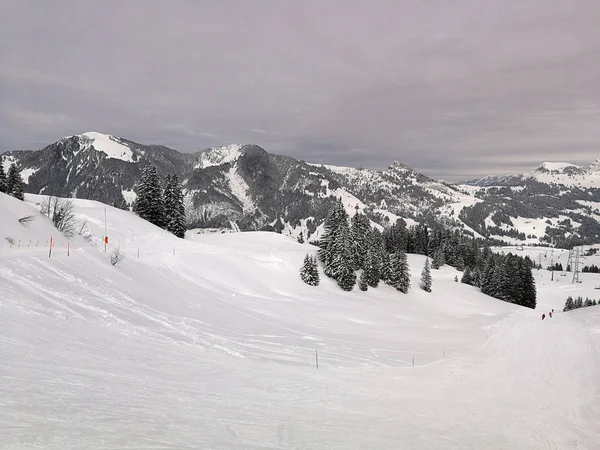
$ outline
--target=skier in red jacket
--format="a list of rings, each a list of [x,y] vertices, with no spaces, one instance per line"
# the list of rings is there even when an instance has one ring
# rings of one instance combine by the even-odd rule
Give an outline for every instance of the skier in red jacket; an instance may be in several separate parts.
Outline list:
[[[542,320],[546,319],[545,318],[545,314],[542,314]]]

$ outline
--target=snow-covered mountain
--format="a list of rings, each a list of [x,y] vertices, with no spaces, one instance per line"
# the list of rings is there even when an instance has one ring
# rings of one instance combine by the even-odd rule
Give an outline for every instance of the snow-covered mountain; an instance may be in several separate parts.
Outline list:
[[[580,284],[572,284],[568,278],[537,270],[538,310],[532,310],[490,298],[473,287],[453,281],[458,272],[447,265],[433,272],[432,294],[417,288],[424,255],[408,255],[413,288],[405,295],[386,285],[366,291],[345,292],[321,273],[321,284],[314,288],[301,282],[298,270],[306,253],[315,254],[315,247],[275,233],[256,232],[206,235],[189,232],[183,241],[130,213],[92,200],[74,199],[76,219],[87,226],[93,237],[89,244],[78,235],[69,244],[38,211],[41,195],[26,194],[25,203],[0,193],[0,448],[89,449],[156,448],[259,449],[372,449],[417,448],[594,449],[600,447],[598,393],[600,389],[600,306],[559,313],[568,295],[598,298],[600,275],[584,273]],[[127,256],[119,265],[112,267],[108,256],[117,247]],[[103,245],[105,208],[109,240],[107,254]],[[54,236],[52,258],[47,257],[49,236]],[[552,319],[539,320],[542,312],[557,311]]]
[[[588,166],[582,167],[566,162],[545,162],[534,169],[524,174],[500,176],[488,176],[463,182],[462,184],[477,186],[518,186],[530,181],[535,181],[547,184],[554,184],[566,186],[593,187],[597,187],[600,183],[600,158]]]
[[[487,177],[456,185],[436,181],[399,162],[395,162],[385,169],[377,170],[313,164],[286,156],[272,154],[255,145],[232,145],[204,150],[193,154],[184,153],[162,146],[144,145],[122,138],[96,133],[85,133],[65,138],[38,151],[16,151],[3,155],[5,165],[15,161],[27,185],[26,192],[92,199],[115,205],[131,204],[135,199],[135,185],[146,165],[155,164],[160,174],[176,173],[185,188],[189,227],[208,228],[228,227],[237,230],[273,230],[296,237],[302,232],[305,238],[318,239],[324,220],[336,199],[341,199],[351,216],[357,210],[366,213],[375,225],[384,227],[401,219],[406,223],[441,221],[480,236],[511,242],[538,244],[554,243],[564,247],[600,241],[600,159],[585,168],[566,163],[545,163],[525,174],[500,177]]]
[[[182,182],[187,197],[190,225],[194,227],[216,227],[231,226],[244,230],[276,230],[295,236],[302,232],[305,237],[318,238],[320,226],[337,198],[341,198],[351,215],[357,210],[367,213],[374,223],[383,226],[400,218],[410,223],[424,216],[441,217],[461,225],[454,217],[466,205],[473,203],[473,197],[460,192],[457,188],[431,179],[400,163],[395,163],[385,170],[356,169],[311,164],[286,156],[271,154],[256,145],[232,145],[209,149],[193,154],[181,153],[165,147],[144,145],[125,139],[93,132],[67,137],[39,151],[29,152],[10,152],[4,155],[5,163],[16,162],[27,184],[27,192],[41,194],[94,199],[115,205],[132,202],[135,198],[135,184],[146,164],[155,164],[160,174],[176,173]]]

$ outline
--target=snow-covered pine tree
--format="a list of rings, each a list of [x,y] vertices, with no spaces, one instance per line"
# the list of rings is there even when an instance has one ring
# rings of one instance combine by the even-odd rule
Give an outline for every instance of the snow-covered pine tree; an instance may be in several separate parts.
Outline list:
[[[440,268],[445,264],[445,260],[444,251],[442,246],[440,246],[434,253],[433,259],[432,262],[431,267],[436,270]]]
[[[519,291],[521,295],[520,304],[531,309],[535,309],[537,304],[537,296],[535,282],[531,267],[526,261],[520,260],[521,265],[519,269],[519,279],[521,286]]]
[[[315,286],[319,285],[320,281],[320,277],[318,269],[318,261],[316,256],[311,256],[310,259],[311,264],[310,265],[310,274]]]
[[[376,258],[375,251],[372,247],[369,247],[367,253],[364,265],[364,273],[367,283],[370,287],[377,288],[380,280],[380,270],[379,263]]]
[[[427,292],[431,292],[432,283],[432,279],[430,269],[429,258],[427,258],[425,262],[425,264],[422,270],[420,280],[420,288],[425,291]]]
[[[5,193],[7,193],[7,188],[8,190],[7,183],[7,179],[6,174],[4,170],[1,158],[0,159],[0,192]]]
[[[588,298],[587,297],[583,305],[584,307],[588,307],[593,305],[592,302],[592,300]]]
[[[400,291],[400,271],[401,271],[399,259],[397,253],[393,253],[389,255],[389,270],[387,278],[386,283]]]
[[[362,291],[366,291],[368,290],[367,273],[364,269],[359,278],[358,285],[360,290]]]
[[[135,212],[142,218],[158,226],[163,227],[165,222],[165,214],[163,194],[156,168],[153,164],[144,168],[140,179],[137,184],[137,196],[135,206]]]
[[[24,200],[24,184],[19,171],[17,169],[14,163],[10,167],[8,172],[7,181],[7,193],[12,196],[20,200]]]
[[[563,309],[563,312],[566,312],[571,310],[574,309],[574,302],[572,296],[568,296],[567,301],[566,299],[565,305]]]
[[[330,276],[337,281],[338,285],[344,290],[351,291],[356,283],[356,274],[354,268],[354,262],[352,256],[352,250],[350,238],[350,228],[347,220],[345,219],[340,221],[337,232],[332,242],[331,251],[332,257],[330,263]]]
[[[324,265],[324,271],[327,276],[331,277],[331,261],[333,257],[332,250],[334,241],[339,231],[339,225],[342,221],[347,220],[347,214],[343,206],[338,200],[324,222],[324,234],[319,240],[319,248],[318,255],[319,259]]]
[[[459,255],[457,259],[457,261],[455,267],[457,270],[461,271],[465,270],[465,265],[463,257]]]
[[[184,201],[183,200],[182,188],[179,182],[178,177],[174,174],[166,175],[166,181],[164,191],[164,202],[166,229],[178,237],[183,238],[185,237],[186,225]]]
[[[303,281],[307,284],[311,286],[318,286],[319,282],[318,270],[315,272],[316,266],[316,260],[311,257],[310,255],[306,254],[303,264],[300,270],[300,276]]]
[[[304,242],[303,232],[301,231],[298,236],[297,241],[298,243],[303,244],[304,244],[305,240]]]
[[[351,218],[351,231],[352,249],[355,269],[363,269],[367,255],[367,251],[369,247],[369,238],[371,230],[370,221],[366,215],[358,212]]]
[[[583,300],[581,296],[578,296],[576,300],[574,302],[574,309],[582,308],[583,306]]]
[[[399,265],[399,286],[398,290],[404,293],[408,293],[410,286],[410,269],[407,260],[407,255],[403,252],[398,252],[397,257]]]
[[[470,267],[466,267],[464,271],[461,279],[461,283],[467,284],[469,285],[473,285],[473,281],[471,268]]]

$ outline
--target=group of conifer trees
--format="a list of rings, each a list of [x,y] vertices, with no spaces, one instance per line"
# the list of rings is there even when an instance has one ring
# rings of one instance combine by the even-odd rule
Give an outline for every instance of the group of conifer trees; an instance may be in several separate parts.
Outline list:
[[[369,287],[376,288],[381,281],[393,287],[406,294],[410,288],[410,270],[405,252],[400,249],[391,252],[387,250],[381,231],[371,227],[370,221],[366,215],[358,213],[350,219],[342,204],[338,202],[324,223],[324,234],[318,243],[319,248],[318,257],[323,265],[325,275],[335,280],[342,289],[350,292],[358,282],[359,289],[366,291]],[[310,279],[306,274],[310,271],[318,275],[316,258],[311,258],[308,254],[301,269],[301,276],[303,280]],[[430,293],[432,283],[428,260],[423,269],[420,286],[424,290]],[[357,271],[361,272],[357,281]]]
[[[335,280],[343,290],[352,290],[357,281],[357,271],[361,271],[357,282],[360,290],[377,287],[381,281],[406,294],[410,288],[410,272],[406,256],[407,252],[429,256],[422,270],[419,287],[431,293],[432,285],[430,267],[435,270],[447,264],[463,272],[461,282],[480,288],[483,293],[508,302],[531,308],[536,307],[536,290],[532,270],[533,264],[530,259],[511,254],[495,254],[485,245],[485,241],[475,238],[459,230],[451,230],[436,222],[431,226],[420,224],[407,227],[401,221],[388,227],[381,232],[371,226],[369,218],[365,214],[356,213],[351,220],[339,201],[324,223],[325,233],[318,243],[318,258],[322,264],[325,275]],[[318,279],[317,259],[307,256],[301,270],[302,279],[306,281],[306,273],[311,270],[313,274],[311,280]]]
[[[532,272],[532,261],[527,257],[523,258],[511,253],[506,255],[487,252],[483,262],[483,266],[467,267],[460,282],[479,287],[483,293],[508,302],[535,309],[536,305],[536,293],[535,282]]]
[[[133,205],[133,210],[142,218],[156,225],[169,231],[178,237],[182,238],[185,236],[186,226],[185,209],[182,188],[176,175],[172,174],[165,176],[164,184],[160,181],[155,165],[149,165],[144,168],[141,177],[136,186],[136,200]]]
[[[14,163],[10,167],[8,171],[8,175],[5,173],[2,162],[0,159],[0,192],[5,193],[14,197],[20,200],[24,200],[24,183],[21,176]]]
[[[600,300],[598,303],[595,299],[590,299],[586,297],[585,302],[581,296],[579,296],[575,299],[571,296],[569,296],[566,301],[563,311],[564,312],[584,307],[595,306],[600,304]]]

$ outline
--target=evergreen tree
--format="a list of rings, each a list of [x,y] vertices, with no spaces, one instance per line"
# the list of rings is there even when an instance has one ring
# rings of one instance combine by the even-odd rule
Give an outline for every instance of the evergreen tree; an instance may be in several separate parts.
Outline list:
[[[587,298],[586,299],[583,305],[584,307],[588,307],[593,305],[591,299]]]
[[[298,236],[297,241],[298,243],[303,244],[305,243],[304,239],[302,231],[301,231]]]
[[[427,258],[421,274],[420,283],[420,288],[425,291],[427,292],[431,292],[432,280],[430,269],[429,258]]]
[[[442,247],[440,246],[434,253],[433,259],[431,264],[432,268],[437,270],[445,264],[445,260],[444,251]]]
[[[392,253],[394,254],[389,255],[389,272],[387,278],[386,283],[400,291],[400,262],[397,253]]]
[[[593,306],[596,306],[597,305],[597,301],[594,299],[592,303]]]
[[[407,255],[403,252],[396,253],[399,266],[399,277],[398,286],[399,284],[398,290],[406,294],[410,288],[410,271],[409,266],[407,260]]]
[[[367,291],[368,289],[368,285],[367,272],[363,270],[359,278],[358,286],[361,291]]]
[[[537,295],[536,291],[535,280],[531,269],[532,265],[528,264],[527,259],[524,262],[523,260],[519,269],[519,281],[522,285],[520,292],[522,297],[521,298],[519,304],[523,306],[535,309],[537,304]]]
[[[155,165],[149,165],[144,168],[142,175],[137,185],[137,197],[135,205],[135,212],[142,218],[158,226],[163,227],[165,223],[165,212],[163,196],[159,178],[156,169]]]
[[[369,287],[377,288],[380,280],[380,265],[376,257],[375,250],[371,247],[369,247],[367,253],[364,265],[364,269],[363,273],[365,277],[367,283]]]
[[[343,290],[351,291],[356,283],[356,274],[354,270],[354,262],[352,256],[352,252],[350,238],[350,229],[347,221],[342,221],[340,225],[336,238],[333,242],[332,251],[333,256],[331,261],[330,268],[331,277],[335,279]]]
[[[473,281],[471,269],[470,267],[466,267],[466,268],[463,273],[461,280],[461,284],[462,283],[470,285],[474,285],[474,281]]]
[[[12,196],[20,200],[24,200],[24,184],[19,171],[17,169],[14,163],[10,167],[8,172],[7,183],[7,193]]]
[[[7,182],[6,174],[4,170],[1,158],[0,159],[0,192],[3,193],[7,193],[8,189]]]
[[[320,260],[324,265],[324,271],[327,276],[331,277],[331,263],[333,256],[332,251],[333,243],[339,232],[339,223],[347,219],[347,215],[341,202],[337,201],[332,210],[325,220],[324,223],[324,233],[319,242],[319,247],[318,256]]]
[[[300,271],[300,276],[303,281],[307,284],[311,286],[318,286],[320,280],[319,277],[317,263],[316,258],[312,257],[307,254],[304,259],[304,261]]]
[[[336,280],[341,288],[350,291],[356,283],[356,275],[354,269],[354,260],[352,252],[352,243],[350,237],[350,228],[347,213],[339,200],[324,223],[325,231],[324,235],[320,242],[319,257],[324,264],[324,270],[326,275]]]
[[[174,174],[166,176],[166,181],[164,191],[164,199],[165,221],[166,229],[178,237],[183,238],[185,237],[186,226],[185,211],[181,184],[179,184],[178,177]]]
[[[465,270],[465,265],[464,260],[462,256],[459,256],[457,259],[455,267],[457,270],[461,271]]]
[[[472,269],[471,274],[472,285],[477,287],[481,287],[481,283],[482,275],[481,271],[478,267],[474,267],[476,268]]]
[[[582,308],[583,306],[583,300],[581,296],[578,296],[574,303],[574,309]]]
[[[567,301],[566,299],[565,305],[563,309],[563,312],[566,312],[571,310],[575,308],[574,303],[572,296],[568,296]]]
[[[369,238],[371,230],[370,221],[366,215],[357,212],[351,219],[351,230],[352,250],[355,269],[363,269],[367,255],[367,251],[369,246]]]

